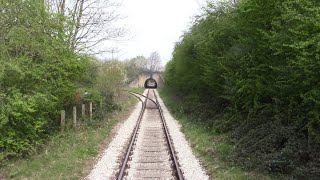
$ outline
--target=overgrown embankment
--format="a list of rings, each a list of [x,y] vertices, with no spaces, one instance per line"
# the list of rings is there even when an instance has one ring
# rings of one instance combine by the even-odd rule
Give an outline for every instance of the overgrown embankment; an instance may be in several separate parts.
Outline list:
[[[205,13],[197,19],[189,31],[185,33],[181,41],[176,44],[172,60],[167,64],[164,77],[168,88],[174,90],[177,98],[183,101],[179,111],[191,117],[195,123],[203,124],[216,133],[228,135],[235,145],[234,154],[229,158],[233,163],[251,170],[256,170],[278,174],[284,174],[297,178],[320,178],[320,86],[320,27],[318,21],[320,14],[320,2],[315,0],[277,1],[253,0],[255,1],[241,0],[236,3],[208,4]]]
[[[79,179],[83,178],[88,174],[95,163],[98,153],[102,153],[106,146],[112,139],[112,129],[119,121],[124,120],[129,116],[134,106],[137,102],[137,98],[127,95],[120,104],[123,110],[116,111],[108,114],[108,117],[102,119],[89,126],[83,126],[79,129],[75,130],[70,129],[68,131],[50,136],[45,145],[36,153],[26,158],[12,159],[3,163],[0,167],[0,179],[70,179]]]
[[[71,38],[67,30],[72,24],[66,15],[51,12],[44,1],[24,0],[11,0],[9,1],[1,1],[0,50],[1,50],[0,63],[0,156],[0,166],[4,162],[13,158],[25,157],[37,151],[52,136],[56,135],[60,129],[60,110],[66,110],[67,123],[70,122],[73,106],[77,106],[79,111],[83,102],[93,102],[93,120],[89,122],[83,117],[78,125],[94,127],[99,121],[103,121],[105,115],[121,107],[116,103],[122,98],[121,89],[124,85],[125,73],[123,63],[116,61],[102,63],[93,57],[79,52],[66,41]]]
[[[193,151],[200,160],[207,173],[211,179],[266,179],[275,179],[276,177],[269,176],[258,172],[250,171],[246,171],[237,166],[231,161],[231,157],[235,154],[235,146],[233,142],[228,138],[227,134],[218,133],[214,131],[211,127],[208,127],[206,123],[202,123],[196,120],[198,117],[185,113],[183,109],[185,105],[183,99],[178,97],[173,90],[167,88],[163,89],[159,89],[159,93],[165,104],[168,108],[177,121],[181,124],[181,129],[191,145]]]

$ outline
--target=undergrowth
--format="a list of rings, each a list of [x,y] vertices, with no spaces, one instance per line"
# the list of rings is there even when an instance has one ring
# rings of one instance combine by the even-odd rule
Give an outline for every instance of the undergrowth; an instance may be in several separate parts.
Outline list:
[[[112,114],[103,120],[96,121],[96,123],[92,122],[75,130],[69,129],[63,133],[60,133],[50,137],[46,144],[39,151],[34,153],[33,155],[26,158],[17,158],[2,162],[0,168],[0,179],[8,178],[9,179],[80,179],[87,174],[93,164],[89,163],[98,155],[100,144],[104,142],[107,137],[109,136],[112,129],[117,122],[128,115],[132,107],[137,101],[134,97],[130,97],[121,105],[122,109]]]
[[[269,174],[288,176],[295,179],[320,179],[320,45],[320,28],[319,24],[320,0],[236,0],[226,0],[219,3],[209,1],[202,14],[197,17],[190,28],[186,31],[175,45],[172,59],[167,63],[163,77],[166,83],[166,87],[174,89],[176,99],[182,101],[178,111],[186,114],[192,123],[202,124],[213,129],[218,133],[227,134],[229,139],[233,142],[235,149],[229,159],[235,164],[251,171],[258,171]]]
[[[277,177],[273,176],[266,175],[260,172],[252,171],[247,171],[240,166],[238,166],[233,163],[237,159],[233,159],[235,152],[235,144],[229,139],[228,134],[215,131],[215,129],[203,123],[197,119],[197,117],[189,113],[187,113],[182,109],[185,105],[178,96],[175,95],[171,90],[167,89],[160,89],[159,92],[165,103],[168,107],[170,111],[174,116],[178,120],[182,126],[182,130],[192,147],[197,156],[200,158],[209,176],[213,179],[277,179]]]
[[[129,89],[127,89],[133,92],[134,92],[142,94],[145,90],[145,88],[141,87],[134,87]]]

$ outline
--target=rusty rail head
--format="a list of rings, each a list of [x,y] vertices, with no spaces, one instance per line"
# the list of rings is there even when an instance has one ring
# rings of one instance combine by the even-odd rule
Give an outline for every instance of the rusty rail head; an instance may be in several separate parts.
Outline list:
[[[149,100],[156,104],[158,110],[162,121],[165,132],[165,134],[168,144],[170,151],[171,156],[173,161],[174,161],[175,173],[176,177],[180,180],[184,180],[184,178],[180,169],[179,166],[170,137],[162,110],[160,104],[159,104],[157,96],[154,90],[153,91],[156,101],[155,101],[148,97],[149,95],[149,90],[148,88],[147,96],[145,96],[141,94],[130,91],[127,91],[131,94],[138,98],[139,98],[142,103],[142,110],[139,115],[138,122],[136,126],[133,134],[130,141],[130,144],[127,150],[126,155],[122,163],[120,171],[118,175],[118,180],[122,180],[125,174],[125,171],[126,167],[134,142],[141,120],[145,111],[146,105],[147,100]],[[142,100],[135,94],[145,97],[145,101],[143,103]]]
[[[147,96],[146,96],[142,94],[127,90],[124,90],[131,94],[137,97],[138,99],[139,97],[135,94],[137,94],[144,97],[149,100],[152,101],[158,108],[159,104],[157,102],[148,97],[149,91],[149,90],[148,88]]]
[[[144,102],[136,95],[132,93],[131,94],[138,98],[142,103],[142,109],[140,113],[138,118],[138,122],[135,128],[132,136],[131,137],[130,143],[127,149],[125,157],[122,162],[120,171],[119,171],[117,179],[120,180],[122,180],[125,174],[125,170],[127,165],[132,148],[133,145],[135,140],[140,123],[144,113],[146,107],[146,103],[148,98],[149,92],[149,90],[148,89],[147,97],[143,95],[139,94],[140,95],[146,97]],[[137,92],[136,94],[138,94]]]
[[[176,177],[180,180],[184,180],[184,178],[181,171],[179,167],[179,164],[176,157],[175,153],[174,148],[171,141],[169,131],[168,131],[164,116],[159,102],[156,94],[154,90],[153,90],[156,101],[158,105],[158,108],[162,122],[163,122],[163,126],[165,130],[165,133],[166,137],[169,147],[172,158],[173,159],[176,173]]]

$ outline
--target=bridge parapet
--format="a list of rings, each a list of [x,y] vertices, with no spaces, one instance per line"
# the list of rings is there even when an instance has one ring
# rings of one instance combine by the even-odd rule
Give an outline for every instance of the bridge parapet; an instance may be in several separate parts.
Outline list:
[[[150,74],[148,73],[141,73],[138,77],[138,78],[133,81],[129,86],[132,87],[144,87],[144,84],[147,79],[150,78]],[[152,77],[157,81],[158,88],[164,87],[164,81],[160,72],[154,72]]]

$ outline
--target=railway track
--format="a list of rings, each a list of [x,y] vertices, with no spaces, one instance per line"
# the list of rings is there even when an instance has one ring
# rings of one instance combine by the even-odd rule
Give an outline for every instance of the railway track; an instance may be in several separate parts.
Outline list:
[[[176,157],[166,124],[164,117],[155,92],[149,89],[146,96],[141,94],[130,92],[132,94],[137,97],[143,102],[138,121],[133,133],[126,153],[123,159],[118,176],[118,180],[125,179],[183,179]]]

